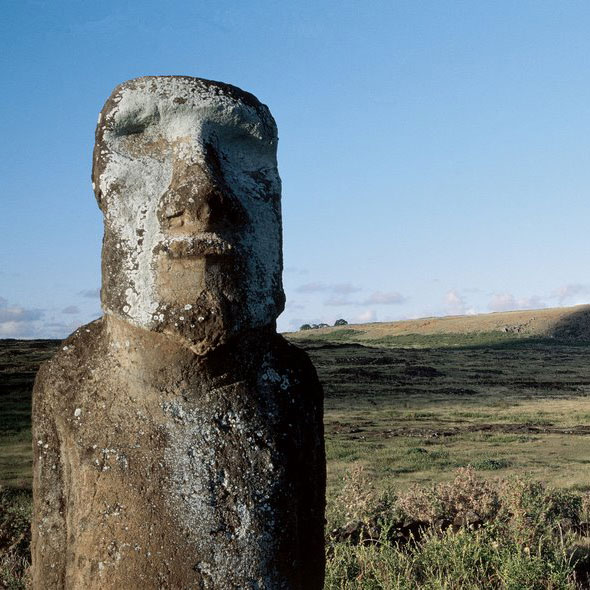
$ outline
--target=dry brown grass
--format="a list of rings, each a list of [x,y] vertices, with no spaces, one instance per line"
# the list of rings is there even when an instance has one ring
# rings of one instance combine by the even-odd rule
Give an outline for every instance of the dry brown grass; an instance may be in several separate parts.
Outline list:
[[[580,305],[572,307],[514,311],[462,316],[430,317],[403,321],[360,324],[351,324],[344,326],[324,328],[308,331],[302,331],[285,334],[291,339],[325,338],[343,333],[347,334],[347,341],[368,342],[394,336],[420,335],[424,336],[433,335],[492,333],[497,332],[507,336],[549,337],[562,333],[570,325],[574,323],[579,334],[585,334],[590,340],[590,305]]]

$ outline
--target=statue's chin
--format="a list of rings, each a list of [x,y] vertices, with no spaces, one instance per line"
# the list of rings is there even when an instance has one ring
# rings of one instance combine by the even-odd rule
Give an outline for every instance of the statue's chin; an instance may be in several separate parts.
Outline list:
[[[169,322],[157,326],[155,330],[162,333],[170,338],[179,340],[183,345],[188,347],[196,354],[203,355],[226,343],[233,336],[238,332],[237,327],[231,323],[224,321],[223,317],[217,314],[197,323],[180,324]]]
[[[180,345],[190,348],[195,354],[203,355],[219,347],[248,327],[249,323],[246,317],[245,306],[232,301],[218,293],[208,293],[197,302],[191,305],[176,305],[164,304],[151,316],[155,319],[147,325],[140,326],[153,332],[160,333],[173,340],[177,340]]]

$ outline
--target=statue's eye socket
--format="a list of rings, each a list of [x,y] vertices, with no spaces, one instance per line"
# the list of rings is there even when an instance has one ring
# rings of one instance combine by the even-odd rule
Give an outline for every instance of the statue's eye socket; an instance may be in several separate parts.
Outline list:
[[[138,134],[144,132],[150,122],[144,121],[128,121],[123,124],[117,127],[116,132],[118,136],[126,136]]]
[[[125,136],[136,135],[142,133],[151,125],[159,120],[159,114],[157,111],[153,113],[135,112],[126,114],[115,123],[115,133],[119,136]]]

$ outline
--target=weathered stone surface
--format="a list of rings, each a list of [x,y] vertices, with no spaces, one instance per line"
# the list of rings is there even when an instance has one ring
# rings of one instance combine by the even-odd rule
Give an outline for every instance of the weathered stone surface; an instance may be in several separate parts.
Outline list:
[[[275,333],[275,321],[283,306],[280,206],[280,182],[276,165],[276,126],[267,108],[246,92],[224,84],[191,78],[151,77],[129,81],[116,88],[99,116],[92,182],[105,220],[102,299],[104,318],[76,330],[53,360],[41,367],[34,390],[34,475],[33,576],[35,589],[201,588],[206,589],[318,589],[323,587],[325,466],[323,441],[321,385],[307,356]]]

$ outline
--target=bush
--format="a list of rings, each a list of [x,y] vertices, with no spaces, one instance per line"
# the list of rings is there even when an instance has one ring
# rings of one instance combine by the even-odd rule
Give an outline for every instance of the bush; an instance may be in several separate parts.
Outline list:
[[[362,468],[357,466],[346,476],[340,499],[342,517],[359,519],[353,527],[334,529],[328,552],[325,590],[405,590],[421,588],[432,590],[461,590],[481,588],[492,590],[570,590],[582,588],[575,572],[576,561],[588,561],[590,555],[587,545],[582,549],[574,532],[588,511],[585,499],[569,491],[548,489],[540,483],[519,479],[486,481],[477,477],[473,468],[460,469],[453,481],[429,487],[415,487],[397,497],[390,492],[385,496],[378,496]],[[347,530],[355,534],[342,535]]]
[[[348,322],[344,319],[338,319],[334,324],[334,326],[341,326],[348,325]]]
[[[311,330],[312,328],[313,327],[309,324],[303,324],[302,326],[301,324],[300,331],[308,330]]]

